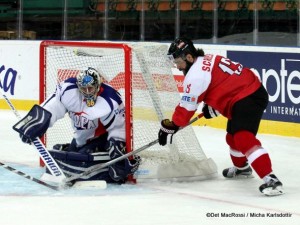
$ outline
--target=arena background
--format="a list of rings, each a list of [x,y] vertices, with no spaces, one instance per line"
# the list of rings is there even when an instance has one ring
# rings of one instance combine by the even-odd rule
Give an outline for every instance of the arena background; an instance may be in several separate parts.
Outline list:
[[[232,45],[201,45],[197,44],[196,47],[204,49],[206,53],[219,54],[227,56],[233,60],[242,63],[244,66],[249,67],[262,79],[263,84],[267,89],[270,96],[268,108],[265,111],[259,132],[280,135],[300,137],[300,109],[299,105],[300,101],[300,74],[299,70],[300,56],[300,48],[278,47],[248,46]],[[9,41],[0,41],[0,86],[18,110],[29,110],[34,104],[39,102],[39,48],[41,41]],[[193,125],[206,125],[218,128],[226,128],[226,119],[221,116],[211,120],[201,120]],[[182,93],[182,87],[183,75],[177,70],[173,68],[174,77],[177,82],[178,90]],[[2,96],[0,99],[0,109],[9,109]]]

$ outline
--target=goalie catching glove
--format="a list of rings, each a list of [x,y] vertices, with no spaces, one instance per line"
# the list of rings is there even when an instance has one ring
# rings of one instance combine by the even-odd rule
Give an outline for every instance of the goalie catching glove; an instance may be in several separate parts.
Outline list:
[[[25,143],[31,144],[31,143],[35,138],[40,137],[45,134],[49,126],[52,114],[48,111],[38,105],[34,105],[27,115],[17,123],[13,126],[13,129],[19,133],[21,140]]]
[[[210,106],[206,104],[205,103],[202,109],[203,114],[206,119],[210,119],[216,117],[220,115],[219,111],[216,110]]]
[[[179,126],[175,125],[173,122],[168,119],[165,119],[161,121],[161,127],[159,131],[158,136],[159,144],[163,146],[164,146],[168,143],[172,144],[172,138],[175,133],[179,130]]]
[[[126,181],[128,175],[132,175],[138,168],[141,161],[141,160],[140,156],[135,155],[134,154],[132,159],[127,158],[118,162],[117,162],[109,167],[109,171],[108,171],[110,176],[113,180],[118,182],[122,182]],[[116,140],[111,138],[109,141],[107,150],[109,153],[109,155],[112,160],[120,157],[126,153],[126,151],[125,142],[119,141]]]

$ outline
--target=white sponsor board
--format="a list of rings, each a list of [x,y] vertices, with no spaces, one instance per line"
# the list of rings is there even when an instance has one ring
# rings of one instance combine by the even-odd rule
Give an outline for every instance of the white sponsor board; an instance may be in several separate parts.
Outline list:
[[[27,100],[39,100],[39,47],[40,41],[0,41],[0,88],[2,88],[8,97],[12,99]]]

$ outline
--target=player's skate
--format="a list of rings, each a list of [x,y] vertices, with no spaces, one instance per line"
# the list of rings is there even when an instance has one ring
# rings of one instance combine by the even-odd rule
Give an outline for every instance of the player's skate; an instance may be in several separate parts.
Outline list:
[[[279,180],[274,174],[269,174],[271,175],[266,176],[266,183],[262,184],[259,188],[260,191],[264,194],[268,196],[274,196],[284,194],[284,191],[282,187],[282,183]]]
[[[250,164],[246,164],[245,166],[241,168],[233,167],[228,168],[223,170],[223,176],[226,178],[240,179],[249,178],[253,178],[252,172],[252,168],[248,165]]]

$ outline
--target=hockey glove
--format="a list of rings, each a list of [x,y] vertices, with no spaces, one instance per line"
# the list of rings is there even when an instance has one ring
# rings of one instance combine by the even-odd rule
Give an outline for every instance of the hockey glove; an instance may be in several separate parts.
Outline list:
[[[206,104],[205,103],[202,109],[202,113],[203,111],[204,116],[206,119],[210,119],[216,117],[220,115],[220,113],[216,110],[210,106]]]
[[[164,146],[168,143],[172,144],[172,138],[175,133],[179,130],[179,127],[173,123],[173,122],[168,119],[165,119],[161,121],[161,127],[159,131],[158,136],[159,144],[163,146]],[[168,137],[170,138],[168,141]]]
[[[49,126],[52,114],[48,111],[38,105],[34,105],[27,115],[17,123],[13,126],[13,129],[19,133],[20,135],[21,140],[25,143],[26,143],[30,144],[35,138],[40,137],[46,132]]]
[[[109,167],[109,171],[108,171],[110,176],[114,181],[121,182],[125,182],[127,178],[127,176],[133,174],[138,168],[141,161],[141,160],[140,156],[134,155],[132,159],[127,158],[114,164]],[[110,139],[109,142],[109,146],[107,149],[109,153],[110,158],[113,159],[118,158],[125,154],[126,153],[125,142],[119,141],[113,140],[115,139]]]

